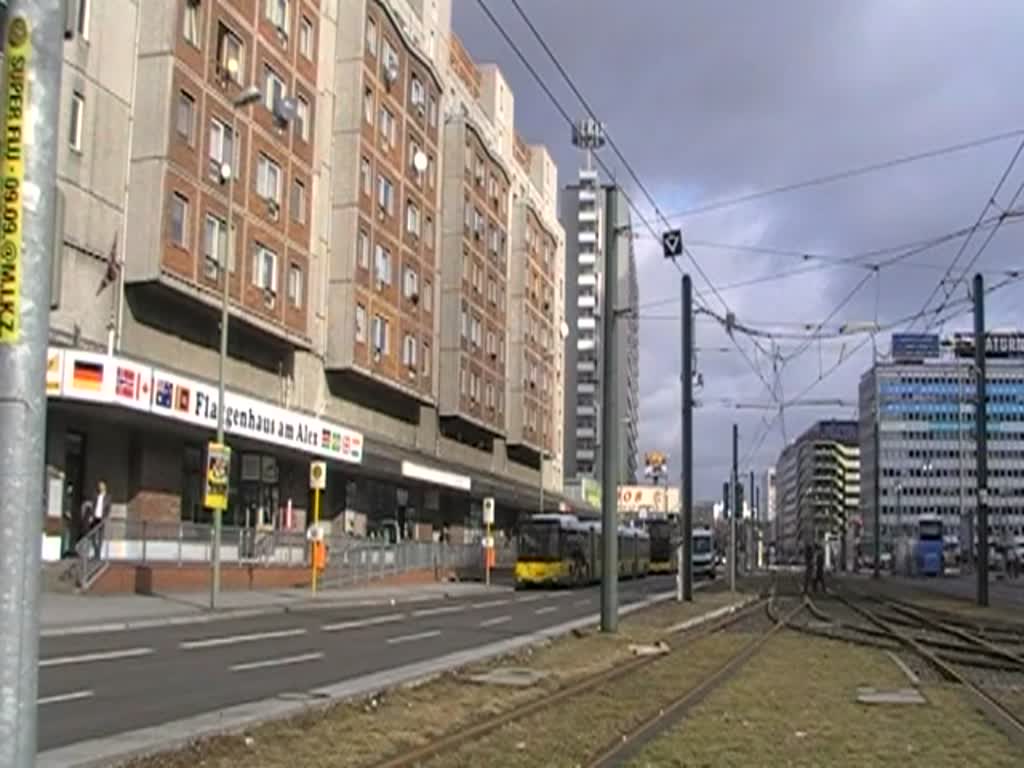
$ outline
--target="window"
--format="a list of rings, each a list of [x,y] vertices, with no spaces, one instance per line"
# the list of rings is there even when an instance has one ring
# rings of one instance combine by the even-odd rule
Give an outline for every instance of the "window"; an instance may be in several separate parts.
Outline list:
[[[496,337],[494,332],[489,330],[486,337],[486,345],[485,349],[486,353],[495,357],[496,357],[497,353]]]
[[[419,278],[417,273],[413,268],[405,267],[403,274],[403,291],[405,298],[415,301],[419,300]]]
[[[261,198],[278,203],[280,202],[280,190],[281,174],[279,166],[273,160],[261,153],[258,160],[257,173],[257,192]]]
[[[435,179],[434,173],[435,169],[435,163],[433,155],[428,155],[427,174],[428,186],[433,189],[434,185]]]
[[[426,312],[432,312],[432,305],[433,295],[432,282],[429,280],[423,280],[423,307]]]
[[[403,339],[402,362],[404,365],[413,370],[416,368],[417,348],[416,338],[410,334],[405,334]]]
[[[77,5],[76,27],[78,35],[85,41],[89,41],[89,34],[91,11],[91,0],[78,0]]]
[[[187,248],[188,209],[189,205],[187,198],[176,192],[171,195],[170,203],[169,232],[169,240],[178,247]]]
[[[376,56],[378,49],[378,32],[376,22],[371,18],[367,20],[366,31],[366,47],[371,56]]]
[[[363,194],[369,197],[372,193],[372,172],[370,160],[365,156],[361,158],[360,170],[361,182]]]
[[[303,296],[303,272],[300,265],[292,263],[289,268],[287,290],[287,294],[289,302],[292,306],[298,308],[302,306]]]
[[[410,77],[410,98],[413,106],[421,106],[425,108],[425,92],[422,83],[415,74]]]
[[[481,343],[481,321],[478,317],[474,316],[471,318],[470,331],[470,338],[474,347],[479,347]]]
[[[489,230],[490,242],[490,252],[496,255],[499,253],[500,237],[500,230],[495,226]]]
[[[204,274],[211,279],[217,279],[228,251],[227,246],[227,226],[225,221],[211,214],[207,214],[204,225]],[[234,256],[232,253],[228,260],[229,271],[233,273],[235,269],[234,262]]]
[[[436,128],[438,115],[437,102],[432,94],[428,94],[427,99],[427,112],[428,122],[430,126]]]
[[[503,336],[499,336],[498,345],[498,350],[499,362],[503,364],[505,363],[505,342]]]
[[[424,340],[422,343],[422,372],[423,376],[428,377],[431,375],[431,348],[428,341]]]
[[[359,268],[369,269],[370,236],[365,230],[360,230],[358,235],[357,248],[357,256]]]
[[[433,249],[434,233],[434,225],[432,216],[427,215],[424,219],[423,237],[428,248]]]
[[[306,215],[306,193],[305,186],[302,181],[296,178],[293,181],[289,206],[292,219],[299,223],[304,223]]]
[[[464,369],[460,369],[460,395],[465,396],[467,393],[468,385],[467,387],[468,378],[468,374],[467,370],[463,368]]]
[[[358,343],[365,343],[366,339],[366,320],[367,316],[365,307],[361,304],[357,304],[355,314],[355,338]]]
[[[231,165],[233,175],[237,178],[238,147],[230,126],[216,118],[211,118],[209,146],[210,173],[211,177],[218,181],[222,180],[221,171],[224,164]]]
[[[299,30],[299,51],[301,55],[308,59],[312,59],[313,53],[313,22],[305,16],[301,16]]]
[[[375,277],[381,283],[387,285],[391,285],[392,280],[391,261],[391,252],[386,248],[378,243],[375,250]]]
[[[386,107],[382,106],[380,110],[380,134],[384,139],[386,147],[390,148],[394,146],[395,142],[395,122],[394,117],[390,111]]]
[[[296,100],[295,125],[297,133],[303,142],[308,142],[310,134],[310,102],[302,95],[297,95]]]
[[[418,207],[411,201],[407,203],[406,212],[406,229],[408,233],[413,235],[418,238],[420,234],[420,216]]]
[[[485,403],[488,408],[494,409],[495,401],[495,389],[492,382],[487,382],[485,390]]]
[[[461,310],[460,319],[461,336],[465,339],[469,339],[469,317],[466,309],[464,306]]]
[[[194,132],[194,125],[195,103],[194,99],[191,95],[184,91],[180,91],[178,100],[176,116],[176,130],[180,137],[187,142],[189,146],[193,146]]]
[[[471,401],[475,402],[479,400],[480,386],[480,381],[479,376],[476,372],[471,372],[470,377],[470,397]]]
[[[497,304],[497,283],[493,278],[489,278],[488,280],[487,297],[488,301],[493,304]]]
[[[504,394],[499,388],[497,395],[497,411],[499,414],[504,412]]]
[[[378,353],[385,355],[389,353],[389,323],[387,319],[380,315],[375,315],[373,319],[372,334],[374,350]]]
[[[289,17],[289,0],[265,0],[265,18],[280,29],[287,30]]]
[[[464,201],[464,228],[467,234],[471,232],[473,227],[473,210],[467,197]]]
[[[488,193],[491,198],[496,201],[498,198],[498,186],[496,178],[493,176],[489,176],[488,181]]]
[[[77,91],[72,94],[70,111],[69,134],[69,144],[72,150],[76,152],[82,152],[82,140],[85,104],[85,99],[84,95]]]
[[[274,113],[276,105],[286,97],[286,90],[285,83],[273,68],[265,64],[264,67],[264,102],[267,109]]]
[[[417,154],[421,151],[419,145],[416,140],[410,138],[408,142],[409,152],[409,167],[416,173],[419,180],[422,180],[422,173],[416,170],[415,161]]]
[[[253,284],[271,294],[276,294],[278,285],[277,266],[277,254],[261,244],[257,243],[254,249],[253,268]]]
[[[375,106],[374,105],[374,92],[372,87],[367,86],[364,91],[364,97],[363,101],[364,107],[364,120],[369,125],[373,125],[374,121]]]
[[[391,181],[382,174],[378,176],[378,203],[381,209],[387,212],[388,216],[393,214],[393,205],[394,201],[393,186]]]
[[[225,25],[221,23],[218,28],[218,62],[222,73],[231,78],[237,83],[241,83],[243,73],[245,69],[244,48],[240,38]]]
[[[183,38],[190,44],[197,48],[200,48],[200,33],[199,29],[200,19],[200,12],[199,3],[194,0],[186,0],[184,4],[183,19]]]
[[[382,64],[385,69],[397,69],[399,65],[397,53],[385,36],[382,45],[383,53],[382,60]]]

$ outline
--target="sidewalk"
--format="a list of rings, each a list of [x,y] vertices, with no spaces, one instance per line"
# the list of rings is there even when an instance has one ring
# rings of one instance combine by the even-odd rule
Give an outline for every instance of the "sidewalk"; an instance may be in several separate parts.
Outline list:
[[[209,592],[172,593],[160,595],[111,595],[99,596],[64,594],[44,592],[41,596],[40,630],[42,637],[112,631],[178,624],[199,623],[213,620],[332,607],[385,605],[452,598],[509,591],[507,586],[488,586],[478,583],[439,582],[429,584],[320,590],[314,598],[308,589],[225,591],[220,594],[218,609],[209,610]]]

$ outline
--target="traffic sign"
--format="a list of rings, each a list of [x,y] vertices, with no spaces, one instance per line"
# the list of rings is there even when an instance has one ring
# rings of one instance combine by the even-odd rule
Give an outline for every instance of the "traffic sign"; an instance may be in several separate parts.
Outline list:
[[[493,497],[486,497],[483,501],[483,523],[486,525],[493,525],[495,517],[495,501]]]
[[[322,461],[313,461],[310,465],[310,488],[313,490],[325,490],[326,486],[326,462]]]
[[[663,254],[665,258],[675,258],[683,255],[683,241],[682,234],[680,229],[666,230],[662,236]]]

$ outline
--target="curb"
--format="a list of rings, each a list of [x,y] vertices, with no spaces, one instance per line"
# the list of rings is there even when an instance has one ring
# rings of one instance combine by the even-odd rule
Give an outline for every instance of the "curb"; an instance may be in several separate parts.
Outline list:
[[[201,739],[238,732],[258,724],[285,719],[357,698],[368,696],[389,688],[418,685],[452,669],[487,660],[529,647],[595,624],[601,618],[598,612],[587,616],[524,635],[359,677],[296,694],[281,694],[263,701],[238,705],[171,722],[101,738],[84,741],[45,751],[37,755],[36,768],[95,768],[122,764],[129,760],[185,747]],[[620,617],[676,598],[674,589],[619,608]],[[747,600],[693,618],[691,627],[713,620],[724,611],[739,610]]]
[[[119,621],[115,621],[86,625],[51,626],[42,628],[39,634],[40,638],[48,638],[117,632],[206,623],[271,615],[310,612],[329,609],[378,607],[454,599],[510,591],[508,587],[490,587],[458,596],[446,590],[435,594],[423,594],[390,598],[338,599],[318,601],[305,598],[300,602],[289,604],[278,604],[253,608],[227,609],[211,612]]]

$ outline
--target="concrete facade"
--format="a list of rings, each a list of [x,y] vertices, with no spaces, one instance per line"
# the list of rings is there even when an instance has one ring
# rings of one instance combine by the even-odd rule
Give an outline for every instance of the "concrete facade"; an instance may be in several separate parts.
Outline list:
[[[100,352],[172,372],[207,386],[217,378],[220,298],[225,271],[232,303],[225,387],[241,397],[356,431],[366,443],[362,466],[331,464],[330,512],[354,508],[371,515],[450,513],[454,519],[478,519],[480,498],[494,494],[507,509],[529,509],[542,476],[552,497],[561,492],[562,359],[560,349],[545,365],[546,388],[530,420],[559,430],[517,440],[534,448],[533,456],[509,448],[508,419],[493,417],[488,442],[446,427],[445,406],[458,379],[443,356],[442,229],[453,184],[464,187],[461,161],[452,176],[445,148],[470,123],[456,119],[465,94],[453,88],[451,9],[448,0],[286,0],[91,0],[81,34],[65,44],[58,178],[65,198],[65,223],[51,341],[54,347]],[[75,506],[100,477],[108,481],[122,514],[143,519],[205,519],[193,483],[209,432],[194,426],[175,426],[60,396],[47,433],[51,471],[75,478]],[[552,251],[544,325],[547,336],[561,324],[564,236],[554,213],[557,171],[543,147],[530,147],[515,133],[511,93],[496,67],[483,67],[473,102],[481,147],[487,146],[508,198],[495,214],[506,241],[516,207],[531,207]],[[306,455],[240,441],[236,447],[273,461],[273,491],[259,505],[280,508],[288,498],[300,512],[307,507]],[[495,367],[488,383],[518,419],[527,398],[511,399],[506,371]],[[239,108],[232,105],[250,85],[260,89],[260,100]],[[494,328],[507,328],[515,312],[494,308]],[[102,429],[108,418],[122,430],[116,438]],[[506,259],[499,274],[505,281],[515,266]],[[73,446],[81,444],[88,455],[79,462]]]

